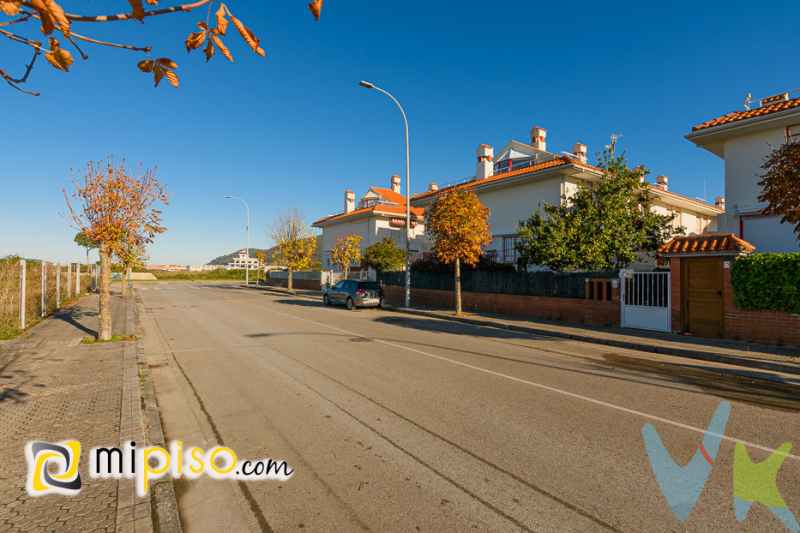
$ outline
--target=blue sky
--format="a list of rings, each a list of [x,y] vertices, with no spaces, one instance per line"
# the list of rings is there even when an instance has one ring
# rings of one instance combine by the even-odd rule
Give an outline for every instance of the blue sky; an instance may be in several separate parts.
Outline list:
[[[148,247],[152,263],[200,264],[245,245],[245,206],[225,195],[241,196],[250,206],[250,246],[271,246],[262,230],[274,214],[294,202],[304,208],[310,222],[341,210],[346,188],[360,196],[372,185],[388,187],[391,174],[405,174],[404,132],[401,114],[389,97],[357,86],[362,78],[392,93],[406,109],[410,131],[412,193],[423,192],[429,182],[445,183],[475,174],[475,148],[482,142],[498,149],[511,139],[527,142],[533,125],[548,129],[548,151],[568,151],[576,141],[587,145],[591,161],[615,133],[632,166],[639,163],[670,178],[670,191],[701,198],[705,179],[707,200],[723,194],[723,161],[682,138],[697,124],[741,108],[747,92],[756,99],[800,87],[800,79],[792,62],[800,4],[793,2],[570,2],[381,2],[326,0],[320,21],[314,21],[304,1],[246,2],[231,0],[228,7],[261,38],[266,59],[254,55],[230,25],[226,41],[237,63],[231,64],[218,53],[207,65],[200,50],[187,56],[183,41],[207,15],[205,9],[148,19],[144,26],[135,21],[74,26],[72,31],[128,44],[154,46],[152,57],[169,57],[178,63],[179,91],[165,83],[154,90],[151,76],[137,71],[143,53],[86,45],[87,62],[77,58],[69,74],[57,71],[40,58],[25,89],[43,92],[38,98],[21,94],[3,84],[3,117],[0,132],[0,256],[14,254],[63,262],[81,260],[84,252],[72,242],[75,233],[58,214],[66,210],[61,188],[70,188],[71,172],[110,155],[153,169],[174,195],[163,216],[168,231]],[[4,39],[0,67],[18,77],[29,59],[27,50]],[[61,1],[67,11],[105,8],[124,13],[127,1],[90,3]]]

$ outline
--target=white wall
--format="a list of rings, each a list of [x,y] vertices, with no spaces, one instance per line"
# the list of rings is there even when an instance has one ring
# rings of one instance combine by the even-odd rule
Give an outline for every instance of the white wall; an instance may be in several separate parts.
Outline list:
[[[786,224],[780,224],[780,217],[774,217],[758,220],[747,216],[744,222],[745,230],[742,234],[739,214],[740,210],[750,209],[765,205],[757,200],[763,189],[757,185],[764,170],[760,168],[771,151],[770,144],[776,149],[785,142],[785,127],[777,127],[755,133],[741,135],[727,139],[724,144],[726,215],[720,217],[720,231],[737,235],[756,247],[756,252],[799,252],[800,248],[791,228]]]
[[[505,235],[516,235],[518,220],[526,220],[538,210],[540,201],[551,205],[560,203],[561,189],[561,177],[542,180],[516,185],[478,193],[479,198],[491,213],[489,220],[491,233],[496,236]]]

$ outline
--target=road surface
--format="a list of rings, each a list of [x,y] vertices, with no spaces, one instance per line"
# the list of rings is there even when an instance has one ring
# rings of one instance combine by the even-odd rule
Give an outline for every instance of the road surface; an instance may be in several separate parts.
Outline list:
[[[733,498],[734,445],[743,440],[753,461],[759,463],[785,442],[800,443],[799,400],[796,388],[698,370],[692,361],[680,367],[664,363],[667,359],[609,347],[471,326],[373,309],[350,311],[302,298],[220,284],[139,284],[138,295],[147,353],[166,439],[207,450],[219,444],[234,450],[239,461],[269,458],[284,461],[294,471],[291,479],[240,482],[204,477],[174,480],[181,518],[185,531],[455,532],[578,531],[789,531],[763,504],[755,503],[742,523],[736,521]],[[653,423],[673,459],[682,467],[694,456],[717,406],[725,399],[732,404],[731,415],[710,476],[688,520],[678,522],[658,486],[643,441],[642,426]],[[787,457],[777,474],[777,487],[792,512],[800,516],[800,456],[797,449]]]

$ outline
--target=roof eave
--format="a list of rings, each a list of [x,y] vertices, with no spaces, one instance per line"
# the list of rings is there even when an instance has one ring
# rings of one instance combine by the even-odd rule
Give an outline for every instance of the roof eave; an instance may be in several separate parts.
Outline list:
[[[754,117],[736,120],[724,124],[706,127],[683,136],[688,140],[700,147],[731,137],[772,128],[793,125],[794,121],[800,119],[800,107],[794,107],[789,109]]]

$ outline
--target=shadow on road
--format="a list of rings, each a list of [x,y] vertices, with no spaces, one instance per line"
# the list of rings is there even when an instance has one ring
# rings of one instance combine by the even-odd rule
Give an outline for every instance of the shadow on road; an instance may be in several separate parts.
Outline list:
[[[447,345],[439,346],[414,342],[404,339],[404,344],[410,344],[425,348],[451,350],[461,354],[477,356],[486,359],[499,360],[631,383],[635,383],[699,394],[708,394],[729,400],[775,410],[795,412],[800,411],[800,387],[752,377],[724,374],[711,364],[700,361],[686,360],[686,365],[611,353],[604,354],[602,359],[587,357],[548,347],[515,343],[514,340],[546,341],[550,344],[568,340],[493,328],[477,327],[466,324],[410,317],[380,316],[374,322],[430,332],[472,336],[500,342],[507,342],[518,348],[565,356],[561,362],[554,364],[511,356],[494,355],[455,348]]]

